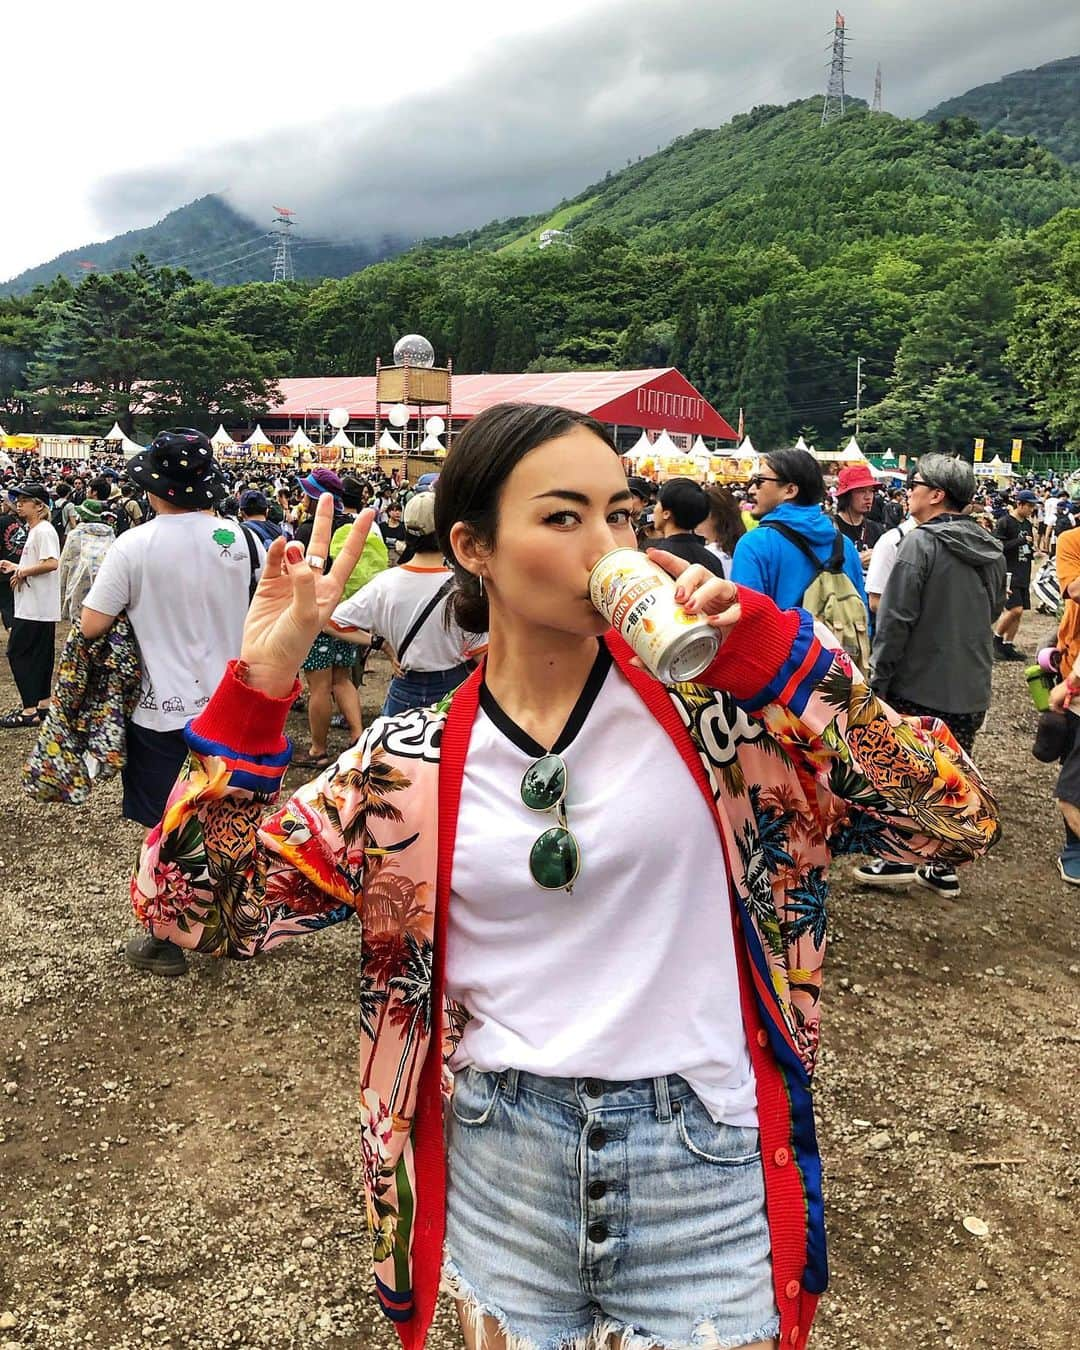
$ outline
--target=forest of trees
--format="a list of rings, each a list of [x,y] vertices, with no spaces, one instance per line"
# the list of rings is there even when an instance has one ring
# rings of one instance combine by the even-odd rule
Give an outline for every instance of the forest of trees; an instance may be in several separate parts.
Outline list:
[[[821,129],[819,100],[756,110],[718,131],[692,133],[562,205],[560,219],[573,219],[571,247],[521,247],[543,218],[496,223],[467,236],[436,241],[344,278],[313,283],[221,287],[139,260],[125,271],[39,287],[27,296],[0,300],[0,420],[7,429],[104,431],[115,417],[133,435],[165,423],[249,425],[274,399],[275,380],[284,376],[368,374],[404,331],[422,331],[460,372],[678,366],[732,422],[741,406],[759,449],[791,441],[801,432],[820,445],[837,444],[853,427],[857,357],[863,360],[861,439],[872,449],[969,451],[975,435],[1002,449],[1014,435],[1045,449],[1080,446],[1080,176],[1030,140],[983,133],[968,119],[926,125],[856,109],[840,123]]]

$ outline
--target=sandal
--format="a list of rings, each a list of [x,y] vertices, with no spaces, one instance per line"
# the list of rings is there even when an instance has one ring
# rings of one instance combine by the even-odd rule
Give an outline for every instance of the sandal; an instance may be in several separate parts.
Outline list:
[[[306,755],[294,756],[291,762],[292,767],[323,770],[329,767],[332,762],[331,756],[327,754],[319,755],[308,754]]]
[[[28,717],[24,716],[21,708],[16,708],[0,719],[0,728],[9,729],[23,729],[39,726],[39,721],[36,712]]]

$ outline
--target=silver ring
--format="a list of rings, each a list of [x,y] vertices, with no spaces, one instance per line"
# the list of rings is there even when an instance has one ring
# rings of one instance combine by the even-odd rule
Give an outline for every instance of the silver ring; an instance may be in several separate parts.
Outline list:
[[[315,555],[309,555],[306,560],[310,567],[317,569],[321,571],[325,564],[325,558]]]

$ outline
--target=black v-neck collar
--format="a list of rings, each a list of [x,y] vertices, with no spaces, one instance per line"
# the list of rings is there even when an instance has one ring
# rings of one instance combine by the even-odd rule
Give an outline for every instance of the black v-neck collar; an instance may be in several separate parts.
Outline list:
[[[499,731],[516,746],[532,757],[539,758],[551,753],[563,753],[579,733],[603,685],[606,676],[612,664],[612,656],[606,644],[600,641],[597,655],[584,686],[561,731],[550,751],[541,745],[508,716],[498,703],[485,682],[481,686],[479,696],[480,706]]]

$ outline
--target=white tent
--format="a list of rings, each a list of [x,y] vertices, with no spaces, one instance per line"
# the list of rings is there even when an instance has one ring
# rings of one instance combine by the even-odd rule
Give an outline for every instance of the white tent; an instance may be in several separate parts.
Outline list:
[[[289,448],[296,450],[308,450],[314,448],[314,444],[306,434],[302,428],[298,428],[288,443]]]
[[[214,449],[222,449],[233,446],[236,444],[229,434],[225,430],[223,424],[219,424],[218,428],[211,440],[211,444]]]
[[[630,450],[626,452],[626,457],[636,463],[652,454],[653,448],[646,431],[642,430],[641,435]]]
[[[738,458],[756,458],[758,453],[752,443],[751,438],[747,435],[739,446],[736,453]]]
[[[108,442],[123,442],[126,438],[125,434],[121,429],[117,421],[114,421],[112,428],[103,439]]]
[[[120,444],[120,449],[126,459],[130,459],[135,455],[143,453],[144,447],[124,436]]]
[[[652,452],[657,458],[681,456],[681,452],[664,429],[652,446]]]
[[[351,450],[355,450],[355,446],[345,433],[344,429],[340,429],[328,444],[331,447]]]
[[[438,437],[428,432],[420,446],[421,451],[427,453],[432,453],[445,452],[442,444]]]
[[[896,458],[890,446],[881,457],[882,463],[883,465],[887,463],[892,464],[896,464]]]
[[[810,447],[807,444],[803,436],[800,434],[794,448],[806,451],[810,451]]]
[[[388,452],[397,453],[402,453],[402,447],[389,430],[385,430],[380,437],[378,443],[378,449]]]
[[[698,435],[693,444],[691,454],[695,457],[702,455],[709,456],[711,453],[708,448],[701,435]]]
[[[1013,468],[1011,464],[1002,460],[1000,454],[996,454],[988,463],[988,467],[992,472],[992,476],[997,477],[1013,477]]]
[[[274,449],[273,444],[262,430],[261,425],[257,425],[255,430],[242,444],[245,448],[256,449]]]
[[[856,439],[853,435],[844,449],[840,454],[839,458],[841,462],[847,463],[860,462],[865,462],[865,457]]]

